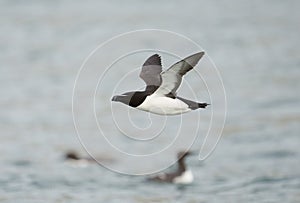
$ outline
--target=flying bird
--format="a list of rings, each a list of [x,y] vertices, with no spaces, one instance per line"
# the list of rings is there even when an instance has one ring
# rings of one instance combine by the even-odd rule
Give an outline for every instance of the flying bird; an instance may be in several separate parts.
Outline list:
[[[186,152],[182,151],[177,154],[178,161],[177,159],[177,169],[175,172],[169,173],[163,173],[159,174],[156,176],[151,177],[147,179],[149,181],[162,182],[180,184],[188,184],[192,183],[194,178],[192,172],[189,170],[187,168],[185,164],[185,158],[188,156],[193,154],[193,153],[188,151]]]
[[[161,59],[159,55],[155,54],[149,57],[145,62],[142,67],[141,71],[140,76],[144,81],[146,83],[146,87],[144,91],[135,91],[123,93],[122,95],[113,96],[112,101],[119,102],[123,103],[137,109],[149,112],[160,115],[176,115],[185,113],[200,108],[204,108],[210,104],[204,103],[200,103],[186,99],[177,96],[176,92],[180,85],[182,81],[182,77],[188,72],[193,69],[204,54],[204,52],[199,52],[187,57],[180,61],[172,65],[171,67],[164,71],[162,71]]]

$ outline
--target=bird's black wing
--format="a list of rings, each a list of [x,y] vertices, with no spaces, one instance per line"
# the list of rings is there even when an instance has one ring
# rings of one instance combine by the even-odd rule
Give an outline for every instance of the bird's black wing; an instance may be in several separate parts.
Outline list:
[[[161,77],[160,73],[162,72],[161,59],[159,55],[157,54],[153,54],[155,55],[150,56],[145,62],[142,67],[141,74],[140,72],[140,77],[144,80],[147,86],[156,86],[156,87],[160,86],[161,82]]]

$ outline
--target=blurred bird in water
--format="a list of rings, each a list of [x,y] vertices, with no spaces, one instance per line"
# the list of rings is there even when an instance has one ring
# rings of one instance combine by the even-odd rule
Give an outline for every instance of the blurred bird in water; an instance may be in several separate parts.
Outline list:
[[[107,157],[98,157],[94,159],[95,158],[87,157],[80,157],[77,153],[73,151],[66,152],[64,157],[67,163],[74,167],[86,167],[90,164],[104,162],[112,162],[115,161],[111,158]]]
[[[192,155],[194,153],[187,151],[188,152],[180,151],[177,155],[178,160],[177,161],[177,169],[175,172],[171,173],[163,173],[159,174],[156,176],[148,178],[147,180],[151,181],[162,182],[172,183],[181,184],[189,184],[193,182],[193,175],[191,171],[187,169],[185,162],[185,158],[188,156]]]

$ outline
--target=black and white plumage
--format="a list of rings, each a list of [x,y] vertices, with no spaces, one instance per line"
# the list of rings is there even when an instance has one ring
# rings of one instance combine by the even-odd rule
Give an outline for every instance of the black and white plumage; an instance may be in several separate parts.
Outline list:
[[[72,166],[75,167],[87,167],[90,163],[94,163],[96,161],[89,157],[80,157],[76,152],[70,151],[65,154],[65,158],[66,162],[67,163]]]
[[[112,101],[120,102],[135,108],[145,111],[161,115],[175,115],[184,113],[200,108],[204,108],[209,104],[205,103],[200,103],[179,97],[175,94],[180,85],[182,81],[182,77],[189,71],[193,69],[204,54],[204,52],[200,52],[187,57],[172,65],[168,70],[162,71],[161,59],[159,55],[155,54],[148,58],[144,64],[141,71],[140,76],[144,81],[146,83],[146,87],[144,91],[140,91],[128,92],[121,95],[115,96],[112,99]]]
[[[83,157],[78,154],[74,151],[70,151],[66,153],[65,152],[64,158],[66,162],[67,163],[72,166],[75,167],[86,167],[91,164],[95,164],[99,162],[111,162],[115,161],[111,158],[109,157],[103,157],[105,156],[95,158],[95,159],[91,157]]]
[[[148,178],[149,181],[162,182],[180,184],[189,184],[193,182],[193,175],[191,171],[187,169],[186,165],[185,164],[185,158],[193,153],[189,152],[179,152],[177,155],[178,160],[177,163],[177,169],[175,172],[171,173],[163,173],[159,174],[156,176]]]

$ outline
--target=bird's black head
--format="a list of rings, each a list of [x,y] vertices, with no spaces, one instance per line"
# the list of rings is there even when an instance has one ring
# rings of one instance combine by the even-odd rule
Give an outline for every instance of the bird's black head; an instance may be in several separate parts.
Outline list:
[[[186,157],[194,154],[193,152],[189,151],[180,151],[177,153],[178,163],[178,173],[180,174],[184,172],[185,170],[186,172],[186,168],[185,161],[184,161]]]
[[[74,152],[68,152],[67,154],[66,152],[65,159],[79,160],[80,159],[76,153]]]
[[[132,107],[136,107],[143,103],[143,102],[146,98],[149,95],[145,92],[141,91],[137,91],[135,92],[127,92],[120,95],[113,96],[112,101],[119,102],[123,103]]]
[[[127,93],[123,93],[122,95],[116,95],[112,97],[112,101],[124,103],[124,104],[129,105],[132,98],[135,92],[125,92]]]
[[[184,159],[186,157],[195,154],[193,152],[189,151],[181,151],[177,153],[177,157],[180,161],[180,159]]]

